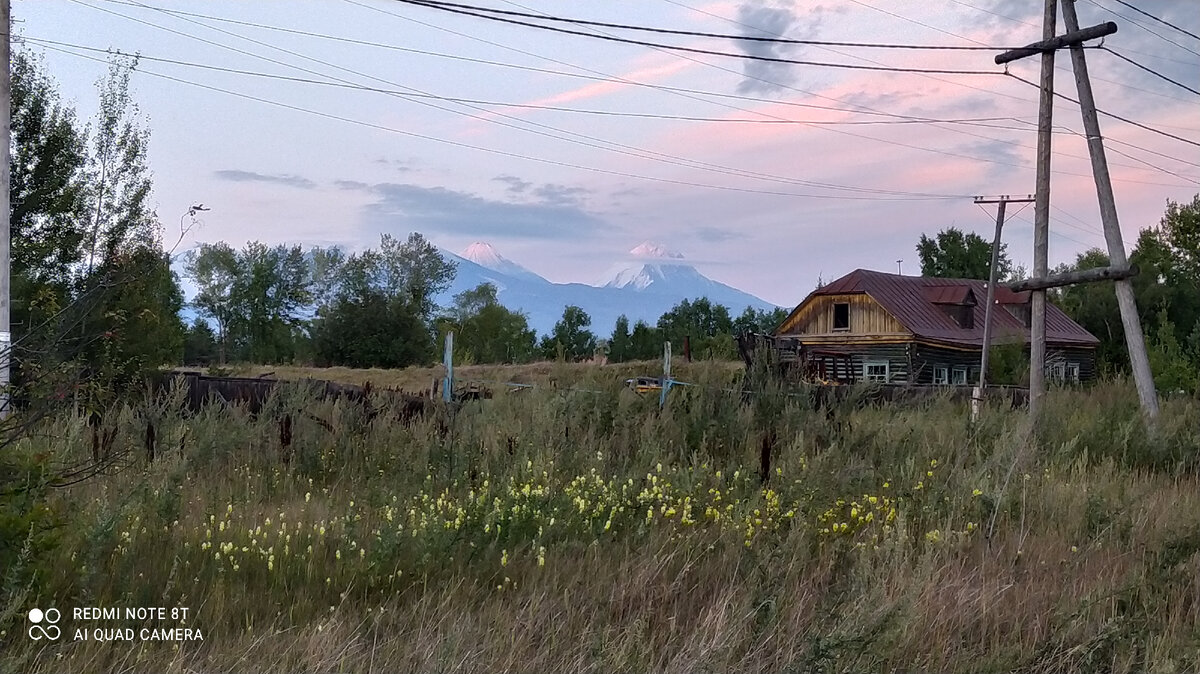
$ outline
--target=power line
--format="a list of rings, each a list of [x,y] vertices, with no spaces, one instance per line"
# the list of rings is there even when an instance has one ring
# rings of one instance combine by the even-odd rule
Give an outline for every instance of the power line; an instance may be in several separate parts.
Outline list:
[[[917,20],[906,16],[876,7],[860,0],[851,0],[857,4],[887,15],[925,28],[980,45],[984,44],[979,41]],[[1149,94],[1186,102],[1190,102],[1173,96],[1137,87],[1126,83],[1104,78],[1093,74],[1091,79]],[[953,0],[958,4],[1027,25],[1033,25],[1040,29],[1040,24],[1034,24],[991,12],[957,0]],[[1061,65],[1056,65],[1054,70],[1073,74],[1069,67]]]
[[[613,82],[672,93],[690,94],[727,99],[864,115],[880,116],[909,121],[943,124],[954,124],[1013,130],[1026,130],[1018,127],[988,125],[967,119],[939,118],[905,115],[868,109],[855,109],[782,100],[766,99],[750,96],[648,83],[606,75],[601,76],[551,69],[400,46],[391,44],[299,30],[223,17],[149,6],[128,0],[99,0],[103,2],[154,10],[166,14],[191,17],[338,42],[479,64],[599,82]],[[1027,125],[1027,120],[1008,116],[995,118],[996,121],[1011,121]],[[579,67],[539,56],[538,57],[572,67]],[[400,18],[428,25],[410,18],[392,14]],[[732,106],[724,106],[737,110],[754,112]],[[526,55],[538,56],[519,50],[515,50]],[[716,103],[693,98],[699,102]],[[958,82],[959,86],[970,86]],[[517,104],[507,104],[517,108]],[[780,122],[788,120],[775,119]]]
[[[1196,39],[1200,40],[1200,35],[1180,27],[1162,18],[1149,13],[1123,0],[1112,0],[1119,4],[1129,8],[1151,19]]]
[[[516,108],[604,116],[713,123],[817,125],[901,125],[943,123],[955,123],[1008,130],[1023,130],[1027,128],[993,124],[988,122],[1010,121],[1010,117],[986,117],[951,119],[913,117],[905,119],[867,120],[801,120],[793,119],[706,117],[702,116],[575,108],[571,107],[490,100],[403,91],[337,81],[327,81],[233,68],[152,56],[138,51],[137,57],[142,60],[219,72],[299,83],[333,87],[368,92],[400,95],[405,97],[424,98],[450,102],[507,108]],[[113,53],[113,49],[82,45],[24,35],[22,41],[43,45],[52,45],[102,53]]]
[[[518,53],[604,76],[606,81],[614,80],[632,85],[647,86],[694,100],[767,117],[782,119],[774,115],[742,107],[699,98],[692,94],[706,95],[708,93],[696,90],[642,83],[531,52],[433,24],[354,0],[342,0],[347,3],[372,11],[391,16],[413,23]],[[839,134],[938,154],[1023,168],[1021,165],[924,147],[825,127],[817,127]],[[811,96],[841,103],[846,103],[839,99],[754,77],[754,79]],[[877,114],[892,116],[864,105],[850,103],[863,110],[851,112],[858,114]],[[685,55],[675,54],[678,58],[683,58],[731,73],[741,74],[715,64],[708,64]],[[763,102],[762,99],[732,95],[722,95],[727,98]],[[779,103],[803,106],[811,104],[781,102]],[[985,136],[976,136],[992,140],[996,140]]]
[[[457,14],[476,17],[492,21],[534,28],[559,33],[579,36],[606,41],[705,55],[775,63],[858,70],[909,73],[922,73],[989,76],[1004,74],[1000,71],[911,68],[809,61],[712,50],[638,40],[544,25],[455,8],[450,6],[428,3],[421,0],[392,0],[396,2]]]
[[[1120,53],[1111,48],[1106,47],[1102,47],[1103,50],[1136,67],[1161,79],[1200,96],[1200,91],[1171,78]]]
[[[302,113],[373,129],[467,149],[556,166],[628,178],[692,187],[706,188],[733,192],[793,197],[844,200],[874,200],[878,201],[960,199],[967,195],[944,195],[916,198],[853,196],[814,194],[786,192],[701,183],[638,174],[583,165],[486,147],[395,128],[324,112],[163,74],[140,68],[138,72],[154,77]],[[103,59],[73,52],[68,49],[48,46],[52,50],[100,63],[108,63]]]
[[[659,34],[701,37],[741,41],[801,45],[913,50],[949,50],[1002,51],[1014,48],[1008,47],[929,45],[892,43],[834,41],[738,35],[662,28],[561,17],[540,13],[522,12],[449,2],[441,0],[399,0],[434,7],[446,7],[502,15],[536,19],[553,22],[587,26],[593,26]]]
[[[897,197],[924,199],[935,198],[957,198],[956,195],[936,195],[858,187],[804,180],[761,173],[693,160],[648,150],[569,131],[491,111],[491,114],[587,140],[579,141],[469,113],[447,108],[428,102],[406,98],[407,94],[391,93],[397,97],[448,112],[538,135],[616,153],[688,168],[706,170],[723,174],[828,190],[887,195]],[[184,19],[192,23],[227,35],[345,72],[424,94],[424,92],[299,53],[189,19]],[[144,24],[221,47],[225,46],[152,23],[100,8],[92,8],[131,19]],[[228,49],[311,74],[338,79],[315,71],[233,48]],[[71,0],[78,4],[91,7],[80,0]],[[149,6],[141,5],[146,9],[156,9]],[[341,78],[346,84],[355,84]],[[603,143],[614,147],[594,144]],[[476,107],[481,112],[490,112]],[[465,107],[475,107],[464,103]]]
[[[1093,0],[1088,0],[1094,5],[1118,17],[1123,19],[1165,42],[1173,45],[1196,56],[1200,56],[1200,53],[1150,28],[1141,22],[1114,10]]]
[[[707,164],[673,156],[660,154],[659,156],[665,158],[669,164],[678,165],[682,162],[685,164],[691,164],[690,168],[701,168],[731,175],[737,175],[743,177],[759,178],[789,184],[796,184],[823,189],[850,191],[858,191],[867,193],[888,194],[895,194],[898,192],[883,190],[874,190],[866,188],[861,188],[827,184],[781,177],[768,174],[760,174],[740,169],[726,167],[719,165]],[[79,4],[122,17],[176,34],[198,40],[202,42],[223,48],[229,49],[235,52],[247,55],[264,60],[278,65],[282,65],[286,67],[296,68],[296,66],[281,61],[260,56],[251,52],[231,47],[200,38],[155,24],[131,17],[126,15],[85,4],[76,0],[72,0]],[[1019,168],[1023,168],[1020,164],[1016,164],[997,160],[950,152],[892,141],[864,136],[834,129],[828,129],[836,132],[880,142],[884,142],[908,148],[921,150],[978,161],[985,161]],[[192,23],[229,35],[250,41],[254,43],[317,62],[327,66],[337,68],[361,76],[366,77],[390,84],[390,82],[332,64],[322,61],[288,50],[276,47],[272,45],[227,31],[225,31],[194,21]],[[559,132],[577,136],[599,142],[607,143],[628,149],[641,158],[649,158],[658,161],[664,160],[653,157],[646,157],[645,152],[639,148],[635,148],[599,139],[593,137],[575,133],[552,127],[531,122],[524,122],[526,123],[533,124]],[[397,96],[416,103],[421,101],[412,101],[409,97],[418,97],[423,96],[433,98],[438,98],[447,99],[450,97],[439,97],[415,90],[419,93],[406,93],[392,92],[376,89],[381,92]],[[518,127],[491,119],[483,120],[531,133],[536,133],[560,140],[570,142],[579,142],[553,135],[539,132],[535,130]],[[133,2],[123,2],[119,4],[133,5],[145,9],[150,9],[170,14],[171,12]],[[459,111],[451,110],[430,104],[426,104],[441,110],[480,119],[477,115],[473,115]],[[329,76],[310,70],[302,68],[297,68],[304,72],[329,78]],[[921,193],[901,193],[907,196],[919,196],[926,199],[928,195]],[[630,154],[630,152],[624,152],[612,148],[602,147],[597,148],[624,154]],[[992,141],[1007,142],[1005,141],[985,136],[978,136]],[[360,86],[345,80],[340,81],[347,85],[355,87]],[[1164,172],[1186,180],[1183,176],[1163,170]],[[1156,167],[1145,162],[1140,162],[1155,169],[1162,170],[1160,167]],[[1056,172],[1068,175],[1083,175],[1066,172],[1056,171]],[[1146,181],[1141,181],[1125,179],[1127,182],[1142,183]],[[779,122],[786,122],[786,119],[775,117]],[[589,143],[580,143],[590,147],[598,147]],[[328,86],[337,86],[333,83],[322,83]],[[765,114],[754,111],[746,110],[761,115]],[[860,114],[871,114],[864,112]],[[516,119],[509,116],[507,116],[511,119]],[[764,115],[770,117],[774,117],[770,115]],[[319,81],[314,83],[321,84]],[[405,87],[407,90],[412,88]],[[330,78],[336,80],[339,78]],[[383,12],[390,14],[390,12]],[[363,87],[369,89],[369,87]]]
[[[1097,108],[1097,112],[1106,116],[1132,125],[1162,136],[1169,138],[1195,146],[1200,148],[1200,142],[1188,139],[1124,117]],[[1010,72],[1007,75],[1027,84],[1040,89],[1038,84],[1014,74]],[[1059,98],[1079,105],[1079,101],[1057,91],[1053,94]]]
[[[706,10],[700,9],[676,0],[663,0],[667,3],[701,14],[753,30],[764,32],[771,32],[756,26],[722,16]],[[1138,158],[1116,150],[1113,152],[1122,155],[1147,167],[1152,170],[1168,174],[1194,184],[1199,184],[1197,180],[1168,170],[1164,168]],[[994,138],[977,134],[950,129],[950,130],[985,139],[992,141],[1029,149],[1030,146],[1025,145],[1015,141]],[[1187,164],[1200,167],[1200,164],[1193,164],[1184,160],[1176,158],[1121,141],[1113,141],[1128,146]],[[970,38],[963,37],[922,23],[917,21],[908,19],[899,15],[892,14],[883,10],[877,10],[902,19],[912,21],[920,25],[964,39],[970,40]],[[963,86],[974,89],[977,88],[963,83],[926,75],[925,77],[941,82],[945,82],[957,86]],[[1068,127],[1061,127],[1063,131],[1051,131],[1054,133],[1069,133],[1069,134],[1082,137],[1082,134]],[[1020,119],[1020,123],[1029,125],[1029,130],[1034,130],[1035,124]],[[1087,159],[1089,158],[1071,154],[1059,153],[1065,156],[1081,159]],[[1132,168],[1136,170],[1146,170],[1123,164],[1114,164],[1114,166],[1122,166],[1126,168]],[[830,49],[835,53],[842,55],[847,54]],[[856,55],[848,55],[854,58],[864,58]],[[509,0],[503,0],[511,4],[517,4]],[[965,3],[958,3],[970,7],[975,8]],[[868,59],[863,59],[869,62],[877,63]],[[869,8],[870,6],[860,2],[859,4],[863,4]],[[1015,21],[1011,17],[1003,17]],[[1130,88],[1138,89],[1135,86]],[[878,8],[870,7],[874,9]]]
[[[902,147],[955,157],[968,159],[976,161],[982,161],[990,163],[1024,169],[1028,167],[1021,164],[1003,161],[986,157],[980,157],[942,150],[920,146],[912,145],[898,141],[894,141],[856,134],[846,131],[834,129],[825,129],[837,133],[879,142],[895,145]],[[480,40],[486,43],[507,48],[502,45],[486,40],[434,25],[425,23],[408,17],[361,3],[356,0],[343,0],[346,2],[374,11],[394,16],[423,25],[473,39]],[[966,131],[951,128],[950,131],[967,135],[987,140],[993,142],[998,142],[1008,144],[1015,144],[1021,147],[1028,147],[1013,142],[973,133]],[[715,68],[729,72],[734,72],[720,66],[693,59],[685,55],[675,54],[676,56],[699,63],[706,66]],[[782,85],[759,78],[755,78],[761,81],[780,86],[807,94],[829,99],[828,97],[795,88],[790,86]],[[1179,185],[1166,184],[1162,183],[1154,183],[1125,178],[1117,180],[1139,184],[1149,184],[1173,187],[1179,187]],[[1053,173],[1078,177],[1088,177],[1087,174],[1074,173],[1055,169]],[[524,6],[509,0],[503,0],[515,6],[524,8]],[[1063,155],[1085,160],[1087,158],[1074,155]],[[1162,170],[1158,167],[1147,164],[1151,168],[1155,170]],[[965,84],[950,82],[953,84],[959,84],[962,86],[970,86]],[[522,50],[515,50],[521,53],[530,54]],[[1125,166],[1128,168],[1133,168],[1137,170],[1142,170],[1137,167],[1133,167]],[[949,81],[938,78],[933,78],[945,82]],[[1170,174],[1180,178],[1177,174]],[[1166,173],[1170,173],[1169,171],[1161,171]],[[668,49],[666,53],[671,53]],[[837,101],[839,99],[830,99]],[[756,113],[760,115],[765,113]],[[740,109],[746,110],[743,108],[735,108]],[[1145,161],[1140,163],[1146,164]],[[685,7],[687,5],[679,5]],[[695,10],[704,12],[703,10]],[[990,91],[988,93],[995,93]]]
[[[725,118],[571,108],[566,107],[494,101],[388,89],[338,81],[334,82],[198,63],[147,55],[139,52],[137,58],[147,61],[273,80],[392,95],[407,99],[411,97],[474,105],[521,108],[614,117],[714,123],[819,125],[873,125],[926,124],[942,120],[922,119],[900,120],[869,120],[861,121]],[[40,45],[66,47],[100,53],[113,53],[113,50],[28,36],[23,36],[24,41]],[[1118,153],[1142,164],[1149,169],[1122,164],[1113,165],[1138,170],[1151,170],[1166,173],[1194,184],[1200,184],[1194,180],[1124,153]],[[809,181],[801,181],[795,184],[833,188],[823,184],[814,184]],[[993,121],[1007,118],[977,118],[963,121]],[[1025,148],[1029,146],[1013,141],[999,141]],[[1063,156],[1085,159],[1085,157],[1063,153]],[[999,126],[994,128],[1017,130],[1016,127]],[[787,183],[795,183],[797,179],[781,179]],[[850,191],[858,191],[858,188],[845,188]],[[747,173],[751,177],[757,174]]]

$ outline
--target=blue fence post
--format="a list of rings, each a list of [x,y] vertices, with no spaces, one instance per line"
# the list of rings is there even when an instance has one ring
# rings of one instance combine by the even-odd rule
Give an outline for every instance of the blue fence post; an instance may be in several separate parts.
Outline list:
[[[448,403],[452,401],[453,385],[453,332],[448,332],[445,339],[444,364],[446,372],[443,384],[443,400]]]

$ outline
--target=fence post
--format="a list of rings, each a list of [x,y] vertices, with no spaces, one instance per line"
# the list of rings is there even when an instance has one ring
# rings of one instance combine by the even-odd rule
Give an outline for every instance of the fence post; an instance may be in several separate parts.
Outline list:
[[[671,343],[667,340],[664,344],[664,353],[663,376],[660,397],[660,408],[665,407],[666,398],[672,382],[671,375]]]
[[[446,371],[443,388],[443,400],[448,403],[452,401],[453,385],[453,332],[448,332],[445,339],[444,364]]]

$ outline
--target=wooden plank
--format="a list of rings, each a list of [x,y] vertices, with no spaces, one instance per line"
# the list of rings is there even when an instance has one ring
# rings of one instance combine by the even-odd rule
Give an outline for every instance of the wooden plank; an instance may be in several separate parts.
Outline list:
[[[1016,292],[1039,290],[1098,281],[1127,279],[1137,275],[1140,271],[1137,265],[1101,267],[1068,272],[1061,274],[1047,276],[1043,278],[1032,278],[1006,284],[1008,288]]]

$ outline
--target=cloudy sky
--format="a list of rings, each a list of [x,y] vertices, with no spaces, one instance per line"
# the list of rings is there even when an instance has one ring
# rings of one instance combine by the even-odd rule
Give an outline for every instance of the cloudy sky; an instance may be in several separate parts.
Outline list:
[[[893,50],[770,44],[729,39],[645,34],[576,26],[570,29],[717,51],[826,63],[975,72],[980,74],[905,73],[754,61],[627,44],[504,24],[391,0],[192,1],[128,0],[14,0],[13,12],[26,49],[40,53],[64,96],[86,118],[95,110],[95,83],[104,71],[103,48],[142,54],[132,88],[150,130],[157,211],[168,232],[178,232],[180,215],[195,201],[212,207],[183,245],[215,240],[369,247],[383,233],[422,232],[436,244],[457,252],[478,239],[553,281],[593,282],[626,251],[648,238],[681,252],[708,275],[782,305],[793,305],[815,285],[857,268],[918,271],[914,246],[919,236],[951,225],[991,237],[994,209],[974,204],[970,196],[1033,192],[1037,88],[1038,62],[1032,57],[1005,69],[993,65],[994,50]],[[1122,60],[1116,53],[1193,89],[1200,89],[1200,40],[1142,15],[1128,5],[1200,34],[1200,14],[1191,0],[1080,0],[1077,5],[1083,26],[1114,20],[1121,29],[1088,55],[1099,108],[1184,140],[1179,140],[1104,116],[1101,120],[1127,249],[1141,229],[1158,223],[1167,200],[1190,200],[1200,189],[1200,96]],[[587,3],[522,0],[463,0],[499,9],[712,33],[858,42],[1007,47],[1040,39],[1040,0],[855,0],[803,1],[611,0]],[[1050,250],[1051,265],[1104,242],[1078,106],[1057,102]],[[1032,207],[1011,218],[1004,237],[1017,264],[1031,264]],[[1055,80],[1060,92],[1076,97],[1069,56],[1061,53]]]

